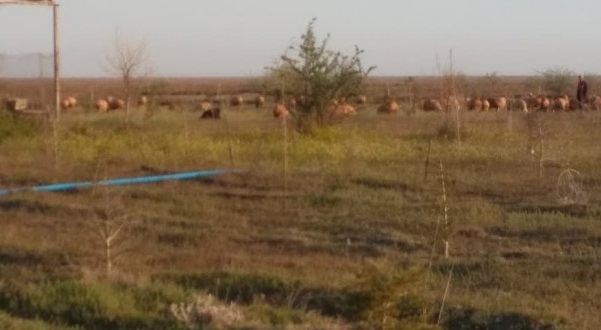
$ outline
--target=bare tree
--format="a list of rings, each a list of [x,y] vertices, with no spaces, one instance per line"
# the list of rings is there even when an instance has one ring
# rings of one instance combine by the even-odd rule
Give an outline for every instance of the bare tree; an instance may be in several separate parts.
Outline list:
[[[148,59],[148,50],[146,40],[131,40],[124,38],[120,32],[116,31],[113,43],[113,48],[109,55],[107,55],[106,60],[110,71],[118,75],[122,78],[125,101],[126,118],[126,122],[129,122],[130,116],[130,109],[132,89],[132,85],[135,80],[144,74],[147,69],[145,66]]]

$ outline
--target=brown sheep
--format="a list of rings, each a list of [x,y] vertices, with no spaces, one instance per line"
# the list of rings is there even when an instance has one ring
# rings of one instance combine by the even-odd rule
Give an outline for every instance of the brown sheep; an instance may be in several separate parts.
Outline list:
[[[364,95],[360,95],[356,97],[355,102],[358,105],[363,105],[367,103],[367,97]]]
[[[457,97],[453,96],[450,96],[444,100],[443,105],[443,109],[446,110],[459,110],[460,105],[459,100]]]
[[[483,99],[482,102],[481,111],[485,112],[489,111],[490,107],[490,101],[489,103],[488,99]]]
[[[28,103],[27,99],[21,98],[11,98],[5,101],[5,107],[10,111],[19,111],[27,109]]]
[[[69,99],[65,98],[66,99],[61,100],[60,105],[62,110],[66,110],[70,108],[71,106]]]
[[[332,116],[348,116],[356,114],[355,108],[352,106],[348,104],[344,103],[345,104],[337,104],[330,107],[330,111]]]
[[[441,104],[438,100],[432,99],[428,99],[424,101],[423,106],[423,110],[426,111],[441,111],[444,109],[443,108]]]
[[[220,119],[220,115],[221,109],[218,107],[210,109],[203,111],[203,112],[200,117],[200,119]]]
[[[265,97],[259,94],[258,96],[257,94],[254,100],[254,104],[256,108],[259,108],[263,106],[265,102]]]
[[[197,109],[203,112],[203,113],[208,110],[211,110],[213,107],[213,103],[212,103],[208,101],[203,101],[198,104]]]
[[[518,98],[514,100],[513,101],[511,106],[512,110],[513,110],[525,112],[528,112],[528,107],[527,103],[524,99],[520,98]]]
[[[551,101],[546,97],[542,97],[540,102],[539,109],[544,111],[549,110],[551,105]]]
[[[96,101],[95,106],[98,112],[107,112],[109,108],[109,104],[107,100],[101,99],[100,99]]]
[[[568,106],[571,111],[572,109],[572,111],[580,109],[580,103],[575,99],[570,99],[569,102]]]
[[[552,106],[552,110],[556,110],[563,111],[567,110],[569,105],[567,100],[565,98],[561,97],[556,97],[553,101]]]
[[[238,95],[239,96],[233,96],[230,100],[230,105],[235,107],[238,106],[242,105],[244,101],[243,97]]]
[[[69,103],[69,107],[71,108],[77,106],[77,99],[75,97],[71,96],[67,97],[66,99]]]
[[[278,119],[282,120],[288,117],[289,113],[289,112],[285,105],[281,103],[277,103],[279,104],[276,104],[273,110],[273,116]]]
[[[138,102],[138,106],[144,106],[148,103],[148,99],[147,96],[143,95],[139,97]]]
[[[467,102],[467,109],[470,110],[480,110],[482,107],[482,100],[478,98],[474,98],[476,99],[469,99]]]
[[[543,102],[544,97],[539,95],[540,96],[536,96],[532,94],[530,94],[530,95],[527,99],[527,103],[529,108],[531,109],[535,109],[540,110]]]
[[[291,109],[295,109],[297,105],[297,101],[296,98],[292,97],[288,100],[288,107]]]
[[[507,108],[507,99],[504,97],[496,97],[492,98],[488,98],[488,101],[490,105],[490,109],[499,110],[506,110]]]
[[[377,113],[384,114],[391,114],[396,113],[400,110],[400,106],[399,105],[396,101],[392,100],[389,100],[385,103],[380,105],[377,110]]]
[[[125,103],[124,100],[120,99],[112,98],[114,97],[108,97],[107,100],[109,106],[108,110],[117,110],[122,109],[125,107]]]
[[[601,97],[596,95],[594,95],[590,97],[588,101],[589,103],[589,108],[592,110],[601,110]]]

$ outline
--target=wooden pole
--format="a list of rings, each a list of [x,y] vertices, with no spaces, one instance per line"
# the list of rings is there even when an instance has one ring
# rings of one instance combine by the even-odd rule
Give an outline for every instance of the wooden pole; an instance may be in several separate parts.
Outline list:
[[[53,33],[54,55],[54,87],[55,105],[54,103],[55,111],[55,120],[58,121],[60,117],[60,76],[59,43],[58,15],[58,4],[53,4]]]

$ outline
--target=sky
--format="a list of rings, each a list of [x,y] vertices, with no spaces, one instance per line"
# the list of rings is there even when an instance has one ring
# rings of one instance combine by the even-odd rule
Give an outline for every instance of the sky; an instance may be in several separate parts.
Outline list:
[[[417,76],[438,74],[437,68],[449,65],[449,52],[452,48],[454,68],[465,74],[532,75],[550,68],[563,68],[579,73],[601,73],[601,43],[598,39],[601,28],[601,0],[361,0],[309,0],[297,1],[275,0],[172,0],[168,1],[144,0],[56,0],[59,5],[62,77],[94,77],[115,75],[106,68],[106,58],[111,52],[117,32],[133,43],[144,41],[147,45],[148,65],[156,76],[259,76],[293,43],[297,42],[312,18],[316,18],[315,31],[321,40],[330,34],[329,48],[351,55],[356,45],[365,51],[361,59],[365,66],[376,66],[372,76]],[[52,53],[52,9],[40,6],[0,5],[0,54]]]

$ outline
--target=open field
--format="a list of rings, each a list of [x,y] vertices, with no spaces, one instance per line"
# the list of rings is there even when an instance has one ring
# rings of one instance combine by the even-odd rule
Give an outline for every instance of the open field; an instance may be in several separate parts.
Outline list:
[[[186,328],[170,311],[171,304],[190,302],[198,294],[213,294],[221,302],[234,302],[242,315],[233,329],[511,329],[601,329],[601,226],[601,132],[601,112],[587,112],[526,114],[515,112],[461,112],[461,141],[456,141],[452,120],[444,114],[404,111],[396,115],[377,115],[374,103],[366,106],[340,124],[304,136],[287,130],[271,115],[271,105],[260,109],[247,105],[238,108],[224,107],[224,119],[201,121],[191,105],[184,102],[171,111],[163,107],[136,110],[133,123],[125,127],[122,113],[95,114],[84,107],[62,117],[56,137],[46,122],[4,116],[0,122],[0,184],[5,188],[205,169],[242,169],[243,173],[196,180],[146,185],[86,189],[67,193],[20,193],[0,196],[0,327],[22,329],[120,328],[127,329]],[[558,196],[558,176],[570,167],[582,173],[582,194],[575,203],[567,203]],[[173,97],[217,93],[213,80],[201,86],[191,81]],[[254,93],[252,83],[222,84],[223,94]],[[123,224],[110,248],[112,273],[107,279],[106,233],[114,233]],[[373,79],[371,95],[381,95],[385,84]],[[108,83],[95,89],[96,96],[119,89]],[[79,82],[66,90],[90,91]],[[402,79],[392,91],[402,96]],[[445,259],[444,242],[449,242],[449,257]],[[425,82],[422,90],[434,88]]]

